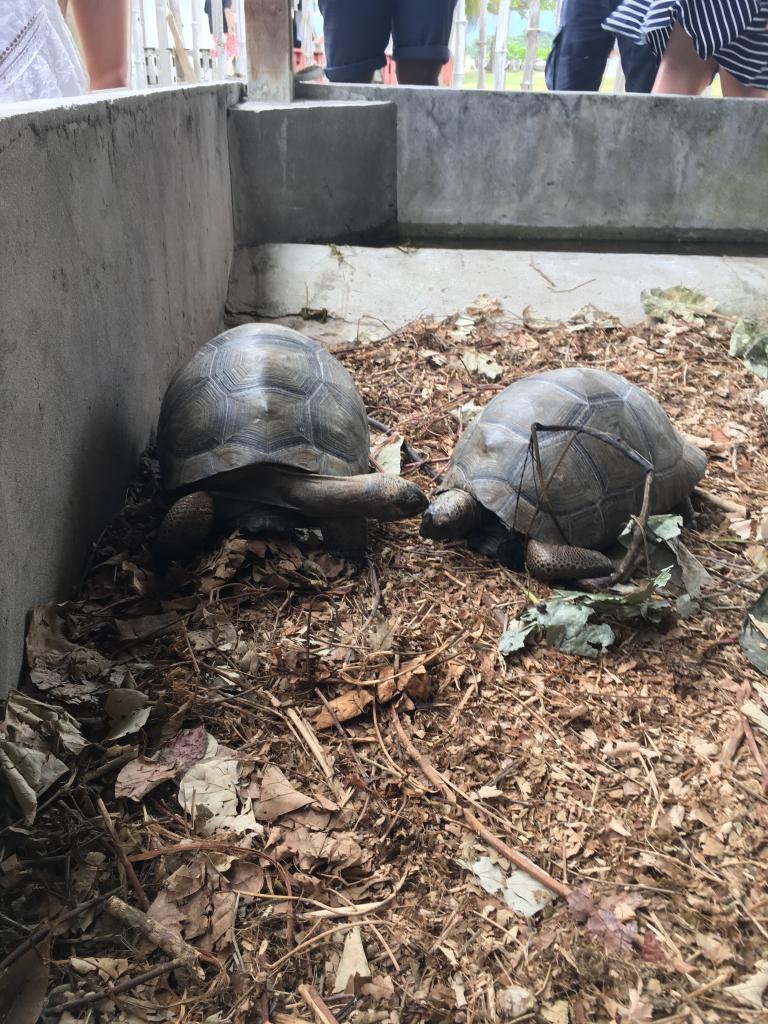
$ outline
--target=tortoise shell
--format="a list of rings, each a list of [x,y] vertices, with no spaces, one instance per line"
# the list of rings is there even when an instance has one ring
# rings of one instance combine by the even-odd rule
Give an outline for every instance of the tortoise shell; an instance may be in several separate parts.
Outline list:
[[[544,542],[569,544],[598,549],[612,545],[631,516],[640,512],[646,476],[643,468],[603,441],[571,431],[538,434],[544,480],[549,480],[548,500],[563,533],[539,500],[529,449],[532,424],[587,426],[620,438],[652,463],[655,471],[650,503],[652,513],[666,513],[685,500],[706,470],[706,456],[678,433],[657,401],[618,374],[591,368],[564,368],[519,379],[493,398],[466,430],[456,446],[439,492],[455,488],[469,492],[508,528]]]
[[[351,376],[337,360],[318,343],[288,328],[266,324],[245,324],[222,333],[205,344],[174,376],[163,399],[158,427],[158,448],[163,485],[170,490],[185,488],[220,473],[257,464],[281,465],[315,474],[337,476],[365,473],[368,469],[369,435],[365,408]]]

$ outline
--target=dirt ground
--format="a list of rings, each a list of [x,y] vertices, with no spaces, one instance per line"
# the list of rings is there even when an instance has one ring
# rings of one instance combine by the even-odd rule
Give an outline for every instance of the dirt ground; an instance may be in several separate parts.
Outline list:
[[[441,323],[419,321],[377,343],[338,350],[373,416],[396,429],[426,462],[415,466],[404,453],[402,473],[430,492],[462,429],[456,411],[472,400],[481,406],[508,382],[535,370],[577,364],[613,369],[648,390],[709,457],[697,531],[683,537],[712,579],[687,618],[613,623],[617,641],[596,659],[569,655],[536,641],[505,659],[497,648],[504,627],[548,589],[461,546],[422,541],[416,521],[372,526],[368,563],[360,568],[324,553],[310,537],[297,542],[224,538],[197,561],[163,577],[155,571],[150,548],[163,506],[150,456],[95,550],[73,601],[35,610],[28,640],[31,679],[22,691],[54,709],[8,703],[4,735],[22,745],[33,733],[45,770],[60,772],[25,820],[6,787],[0,843],[0,1006],[9,1021],[61,1021],[322,1022],[766,1022],[768,911],[768,737],[739,710],[764,684],[737,644],[745,606],[760,593],[768,496],[766,411],[757,399],[762,383],[727,352],[731,324],[718,315],[622,328],[599,316],[569,325],[509,320],[484,302]],[[372,436],[374,457],[385,456],[387,438]],[[544,874],[520,875],[525,856]]]

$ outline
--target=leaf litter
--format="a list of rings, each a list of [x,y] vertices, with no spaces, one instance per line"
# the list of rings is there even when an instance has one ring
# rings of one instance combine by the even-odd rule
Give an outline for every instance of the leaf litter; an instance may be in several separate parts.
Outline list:
[[[1,796],[0,1010],[66,1021],[250,1022],[367,1021],[764,1021],[768,796],[765,682],[738,645],[745,613],[764,589],[768,470],[766,417],[758,380],[729,351],[731,327],[704,296],[669,295],[655,322],[626,329],[599,311],[581,311],[570,325],[508,318],[485,296],[463,314],[441,321],[418,320],[385,340],[340,352],[372,414],[398,432],[386,441],[405,476],[431,486],[398,439],[405,438],[438,474],[470,416],[510,380],[544,368],[576,364],[608,367],[648,389],[710,459],[695,533],[668,519],[648,530],[651,573],[612,593],[576,595],[520,577],[460,545],[423,543],[415,522],[372,526],[369,557],[362,568],[328,554],[311,533],[292,541],[226,537],[192,564],[158,577],[149,550],[162,507],[153,459],[147,458],[121,512],[102,537],[76,600],[33,610],[27,640],[29,678],[7,703],[0,735]],[[499,655],[499,637],[534,608],[576,608],[585,626],[610,627],[612,643],[583,657],[542,642]],[[682,596],[692,601],[687,619],[675,613]]]

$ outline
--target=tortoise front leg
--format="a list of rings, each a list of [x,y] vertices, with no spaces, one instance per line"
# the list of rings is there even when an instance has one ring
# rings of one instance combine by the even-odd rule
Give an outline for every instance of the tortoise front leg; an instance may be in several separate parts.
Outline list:
[[[610,558],[595,550],[562,544],[549,544],[530,539],[526,548],[526,566],[533,577],[544,582],[557,581],[568,581],[611,576],[615,570]]]

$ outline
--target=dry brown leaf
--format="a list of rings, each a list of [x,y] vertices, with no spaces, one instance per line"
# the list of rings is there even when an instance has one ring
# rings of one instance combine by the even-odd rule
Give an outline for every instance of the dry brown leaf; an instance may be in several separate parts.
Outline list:
[[[260,799],[254,802],[253,809],[255,818],[260,821],[270,821],[306,806],[312,803],[312,797],[302,793],[295,789],[277,766],[269,765],[265,770],[262,778]]]

